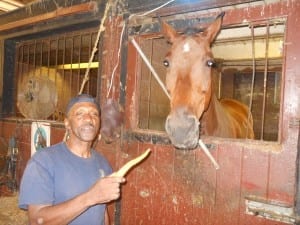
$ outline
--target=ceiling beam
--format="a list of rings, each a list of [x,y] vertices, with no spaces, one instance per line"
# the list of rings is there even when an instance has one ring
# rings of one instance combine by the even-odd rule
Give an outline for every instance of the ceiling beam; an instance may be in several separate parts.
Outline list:
[[[97,4],[94,2],[89,2],[87,3],[79,4],[77,5],[64,8],[58,8],[58,9],[51,12],[23,19],[7,23],[7,24],[0,25],[0,32],[3,31],[20,27],[30,25],[41,22],[61,17],[78,13],[89,12],[93,11],[97,9]]]

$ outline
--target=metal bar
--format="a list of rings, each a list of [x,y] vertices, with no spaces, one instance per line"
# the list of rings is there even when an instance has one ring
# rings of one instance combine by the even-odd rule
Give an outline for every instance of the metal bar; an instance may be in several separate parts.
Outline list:
[[[24,58],[24,45],[20,45],[22,46],[19,46],[18,50],[19,49],[19,51],[16,53],[18,54],[20,53],[21,55],[18,63],[19,66],[17,67],[21,68],[17,71],[16,75],[17,77],[17,79],[19,82],[17,83],[20,83],[20,78],[21,76],[19,75],[23,74],[24,64],[23,62]],[[21,53],[20,52],[20,48],[21,50],[22,48]]]
[[[62,53],[62,62],[63,66],[65,63],[66,47],[66,35],[64,35],[63,39],[63,43],[62,50],[63,48]],[[64,100],[65,94],[65,89],[63,89],[62,93],[62,97]],[[63,75],[63,79],[65,82],[65,71],[63,68],[63,73],[62,77]]]
[[[249,125],[250,118],[252,114],[251,115],[253,99],[254,85],[256,70],[255,50],[255,40],[254,25],[251,25],[251,34],[252,52],[252,77],[251,84],[250,95],[249,104],[248,119],[248,123]],[[249,129],[247,125],[246,137],[248,137],[248,135]]]
[[[43,41],[40,41],[40,66],[39,64],[40,75],[43,75],[40,73],[42,73],[43,59]]]
[[[70,78],[70,87],[73,87],[73,65],[72,67],[73,63],[73,59],[74,45],[74,37],[71,37],[70,40],[71,44],[69,45],[71,46],[70,53],[70,62],[71,66],[69,80]]]
[[[58,63],[58,59],[59,45],[59,38],[56,38],[55,43],[55,68],[57,68]],[[55,76],[55,80],[56,82],[56,78]],[[57,72],[57,69],[56,70]]]
[[[79,68],[77,72],[77,84],[76,86],[78,91],[80,88],[80,80],[81,68],[80,63],[81,65],[81,58],[82,42],[82,34],[79,35],[79,39],[78,54],[78,60]]]
[[[266,99],[267,80],[268,72],[268,57],[269,39],[269,28],[270,28],[269,24],[267,24],[266,29],[266,37],[265,54],[265,66],[264,75],[264,79],[263,88],[264,86],[263,93],[263,99],[262,112],[261,129],[261,134],[260,139],[263,140],[264,130],[265,115]]]
[[[34,72],[34,76],[36,76],[36,69],[35,71],[36,67],[36,50],[37,42],[35,39],[34,43],[33,56],[33,64]]]

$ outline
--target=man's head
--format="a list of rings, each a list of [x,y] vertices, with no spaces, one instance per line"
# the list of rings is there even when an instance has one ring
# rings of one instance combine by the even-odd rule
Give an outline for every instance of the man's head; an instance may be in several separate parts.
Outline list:
[[[99,119],[100,109],[99,105],[96,101],[92,96],[86,94],[82,94],[75,97],[71,99],[67,105],[66,110],[66,117],[64,123],[69,135],[69,139],[80,141],[89,142],[93,141],[97,134],[99,130],[100,124],[100,117]]]
[[[72,98],[71,98],[67,105],[66,110],[66,116],[68,116],[68,114],[74,105],[78,103],[84,102],[88,102],[94,104],[95,106],[98,110],[100,113],[100,107],[96,100],[96,99],[91,96],[87,94],[81,94],[76,96]]]

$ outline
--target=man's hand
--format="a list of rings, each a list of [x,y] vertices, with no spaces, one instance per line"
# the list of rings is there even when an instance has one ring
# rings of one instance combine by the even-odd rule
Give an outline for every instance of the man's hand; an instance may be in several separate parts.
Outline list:
[[[118,199],[120,196],[120,185],[125,182],[125,178],[121,177],[113,177],[109,176],[98,180],[90,189],[88,192],[89,198],[91,202],[91,205],[98,204],[107,203],[114,200]]]

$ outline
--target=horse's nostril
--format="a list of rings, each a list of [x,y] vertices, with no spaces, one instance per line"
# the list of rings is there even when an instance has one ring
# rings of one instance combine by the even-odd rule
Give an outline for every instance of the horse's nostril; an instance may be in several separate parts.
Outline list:
[[[188,116],[187,117],[187,122],[192,123],[190,124],[194,124],[198,126],[199,125],[199,121],[195,116],[191,115],[190,115]]]

